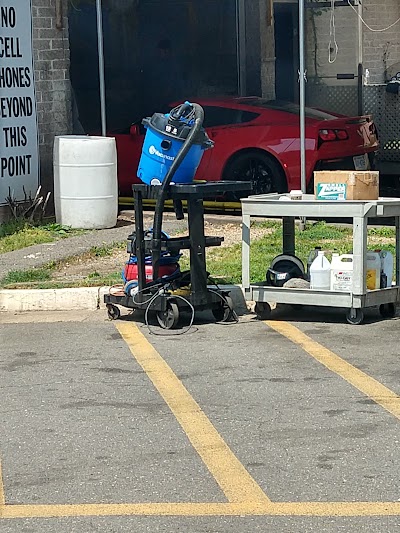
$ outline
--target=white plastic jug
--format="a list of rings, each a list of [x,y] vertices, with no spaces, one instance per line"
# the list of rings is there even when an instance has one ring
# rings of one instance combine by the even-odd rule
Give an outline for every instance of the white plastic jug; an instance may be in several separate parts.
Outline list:
[[[319,251],[317,256],[311,265],[310,270],[310,288],[318,290],[330,290],[330,279],[331,267],[330,263],[324,254],[324,251]]]
[[[366,256],[367,262],[367,268],[366,285],[368,290],[375,290],[380,288],[381,263],[380,253],[376,252],[367,252]]]
[[[346,254],[340,255],[335,253],[332,254],[331,269],[331,290],[341,292],[352,292],[353,274],[353,254]]]
[[[310,251],[307,262],[307,277],[309,281],[310,279],[310,269],[311,265],[315,259],[318,255],[318,251],[321,251],[321,247],[316,245],[314,249]]]
[[[380,251],[381,265],[381,269],[383,273],[386,280],[386,287],[391,287],[393,280],[393,269],[394,261],[393,256],[390,251],[382,250]]]

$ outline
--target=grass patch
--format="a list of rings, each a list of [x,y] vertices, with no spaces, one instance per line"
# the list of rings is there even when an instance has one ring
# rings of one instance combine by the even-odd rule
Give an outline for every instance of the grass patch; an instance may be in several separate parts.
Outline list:
[[[101,275],[97,272],[93,272],[86,277],[75,281],[65,281],[52,279],[52,275],[51,269],[34,269],[27,271],[15,271],[11,272],[1,281],[0,286],[5,289],[52,289],[82,287],[105,286],[115,285],[122,283],[121,272],[117,272],[106,275]]]
[[[101,246],[93,246],[89,251],[87,255],[93,257],[105,257],[113,255],[114,252],[118,250],[124,249],[126,247],[126,243],[124,240],[123,242],[117,243],[113,243]]]
[[[94,257],[102,257],[111,256],[114,252],[125,248],[126,243],[122,242],[93,248],[87,253],[82,256],[69,258],[59,263],[49,263],[46,267],[24,271],[18,271],[10,272],[6,278],[2,280],[1,285],[6,288],[47,288],[84,287],[122,284],[121,272],[123,265],[118,271],[105,275],[101,274],[94,268],[85,278],[74,281],[65,281],[52,279],[53,271],[59,268],[66,262],[83,262]],[[308,223],[305,230],[301,231],[296,228],[296,254],[306,265],[309,252],[317,245],[326,251],[329,259],[332,252],[345,253],[350,253],[352,249],[352,228],[330,225],[322,221],[315,224]],[[281,252],[282,246],[282,225],[280,221],[268,222],[252,224],[252,227],[263,228],[267,230],[262,238],[251,240],[250,261],[250,274],[251,282],[255,282],[265,280],[266,272],[273,258]],[[207,259],[207,271],[220,283],[241,283],[241,242],[228,247],[214,247],[206,249]],[[390,227],[370,228],[368,232],[368,250],[383,249],[390,251],[394,256],[395,250],[395,229]],[[186,253],[180,260],[180,266],[182,271],[189,269],[189,257]]]
[[[39,269],[19,270],[10,271],[7,275],[2,281],[2,285],[4,286],[12,284],[30,284],[34,282],[40,282],[47,281],[51,279],[51,273],[49,269],[45,268],[37,268]]]
[[[350,253],[352,249],[352,227],[331,226],[322,221],[315,224],[308,224],[305,230],[301,231],[296,227],[296,254],[306,266],[309,253],[315,246],[321,246],[330,260],[330,254],[334,252],[341,254]],[[271,263],[272,259],[282,251],[282,225],[278,222],[272,226],[268,224],[268,228],[273,230],[260,239],[251,241],[250,256],[250,276],[251,282],[255,282],[265,280],[267,269]],[[229,247],[207,249],[207,269],[213,277],[221,277],[232,283],[241,283],[241,242]],[[383,248],[394,254],[395,250],[395,228],[381,227],[383,228],[371,228],[368,233],[368,248],[372,250],[376,248]]]
[[[24,220],[14,220],[0,224],[0,254],[21,249],[29,246],[57,241],[63,238],[79,235],[85,233],[85,230],[76,230],[69,227],[54,223],[49,223],[37,225],[28,222]]]

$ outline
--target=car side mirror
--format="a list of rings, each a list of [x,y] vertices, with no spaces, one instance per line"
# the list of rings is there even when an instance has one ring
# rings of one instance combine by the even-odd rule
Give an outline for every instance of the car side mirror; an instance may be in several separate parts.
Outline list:
[[[138,136],[140,133],[140,128],[138,124],[132,124],[130,127],[130,135],[134,136]]]

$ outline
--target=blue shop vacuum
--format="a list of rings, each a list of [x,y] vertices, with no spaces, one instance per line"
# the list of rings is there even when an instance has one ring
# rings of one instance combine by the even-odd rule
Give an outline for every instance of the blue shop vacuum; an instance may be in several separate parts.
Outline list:
[[[126,271],[138,272],[138,280],[128,280],[122,293],[110,293],[104,297],[110,319],[117,319],[121,314],[116,304],[133,309],[145,310],[145,321],[148,325],[148,311],[155,312],[159,325],[166,330],[177,327],[181,308],[192,312],[189,328],[193,321],[195,310],[210,309],[217,321],[229,321],[237,318],[228,291],[221,290],[212,280],[206,270],[205,248],[211,246],[220,246],[224,237],[209,237],[204,235],[204,217],[203,198],[240,190],[251,191],[251,185],[244,182],[193,182],[204,151],[214,145],[203,128],[204,110],[199,104],[186,102],[166,114],[158,113],[142,120],[147,131],[137,172],[142,184],[133,185],[135,212],[135,232],[128,237],[128,250],[130,257]],[[182,199],[187,202],[189,236],[169,238],[162,230],[164,202],[172,198],[177,219],[184,219]],[[188,249],[190,253],[190,270],[182,273],[179,267],[165,275],[165,261],[170,258],[174,262],[179,260],[181,249]],[[143,225],[143,198],[156,200],[152,230],[145,231]],[[151,260],[152,280],[145,278]],[[215,289],[209,288],[214,283]]]
[[[147,130],[143,145],[141,158],[139,163],[137,175],[142,182],[151,185],[157,185],[175,183],[191,183],[193,179],[205,149],[212,148],[214,143],[209,139],[202,125],[204,115],[201,107],[196,104],[186,102],[166,114],[156,113],[151,117],[143,119],[142,123]],[[179,163],[172,166],[183,148],[185,148],[185,153],[183,157],[179,157]]]
[[[155,113],[151,118],[144,119],[143,123],[147,130],[138,169],[138,177],[147,185],[160,186],[157,197],[154,219],[152,244],[153,274],[155,280],[158,275],[161,250],[162,216],[169,186],[173,183],[191,183],[201,160],[204,150],[215,146],[203,128],[204,110],[199,104],[186,102],[171,110],[168,114]],[[174,199],[174,207],[177,219],[183,219],[182,201]]]

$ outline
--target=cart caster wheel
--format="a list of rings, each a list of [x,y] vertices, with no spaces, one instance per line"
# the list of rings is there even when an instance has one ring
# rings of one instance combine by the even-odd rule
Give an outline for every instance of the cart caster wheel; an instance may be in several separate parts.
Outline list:
[[[364,318],[364,312],[360,309],[350,308],[352,309],[349,309],[346,315],[346,319],[349,324],[354,325],[359,325],[363,322]]]
[[[389,303],[387,304],[380,304],[379,309],[380,313],[383,318],[394,318],[396,314],[396,307],[394,303]]]
[[[107,310],[108,318],[111,320],[116,320],[120,318],[120,311],[118,307],[112,304],[107,304]]]
[[[216,308],[212,309],[213,316],[217,322],[227,322],[232,319],[233,313],[233,302],[231,296],[224,296],[224,302],[221,298],[221,304]]]
[[[258,319],[262,320],[266,320],[270,317],[271,311],[271,306],[266,302],[257,302],[255,306],[255,312],[257,315]]]
[[[178,306],[176,302],[168,299],[166,306],[167,306],[165,311],[158,311],[156,314],[159,325],[164,329],[173,329],[177,326],[179,319],[179,310]]]

